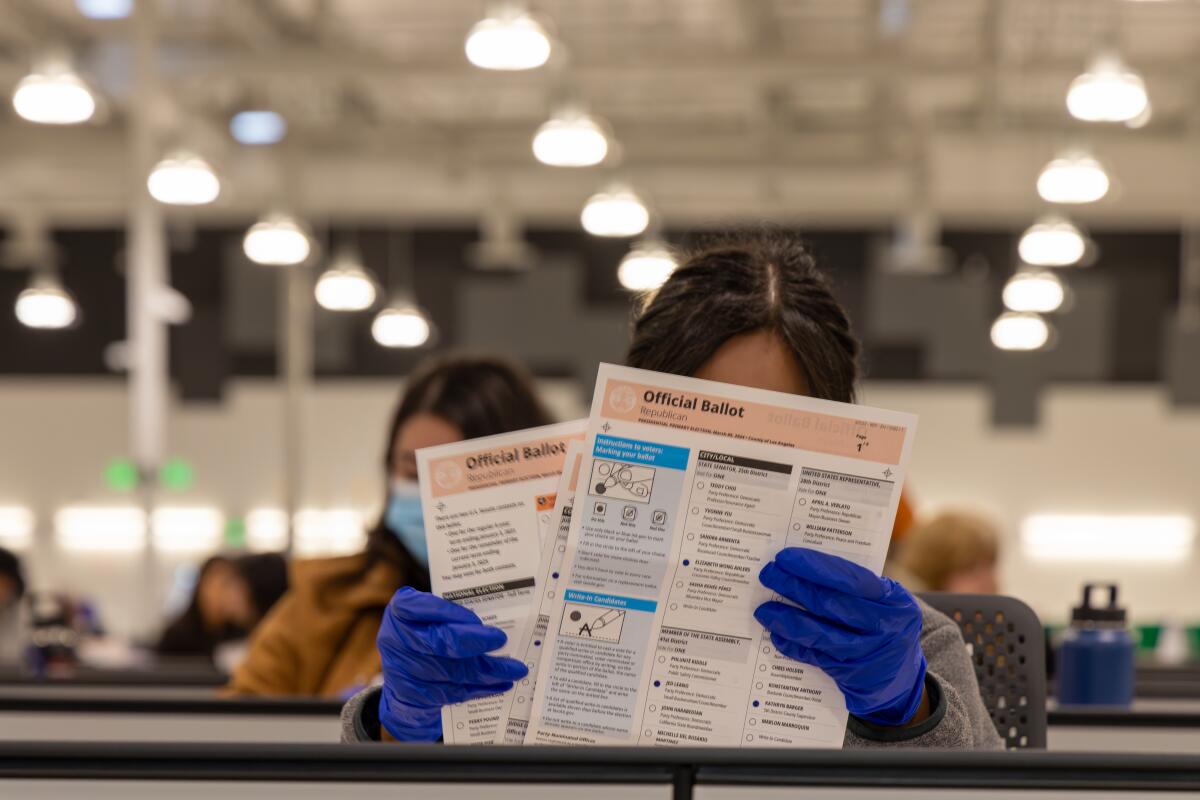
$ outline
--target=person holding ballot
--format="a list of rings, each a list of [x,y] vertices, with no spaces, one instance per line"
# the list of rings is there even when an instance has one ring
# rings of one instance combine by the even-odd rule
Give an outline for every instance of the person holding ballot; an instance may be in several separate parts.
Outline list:
[[[982,702],[974,671],[956,624],[912,596],[903,586],[842,558],[805,548],[789,547],[779,551],[758,576],[763,585],[797,605],[768,601],[753,612],[780,654],[823,669],[843,692],[850,719],[844,742],[846,747],[913,747],[999,750],[1003,745]],[[689,254],[662,287],[645,301],[636,318],[627,363],[631,367],[849,403],[855,400],[859,348],[846,315],[810,254],[798,240],[779,233],[717,241]],[[441,706],[504,692],[527,675],[522,661],[489,655],[507,641],[504,632],[482,624],[471,610],[412,588],[403,588],[392,598],[377,637],[383,668],[383,685],[354,697],[343,711],[344,739],[357,741],[391,737],[403,741],[430,742],[441,739]]]
[[[345,697],[367,685],[380,671],[380,655],[374,642],[387,606],[399,586],[429,587],[423,521],[417,489],[415,451],[420,448],[543,425],[551,421],[526,372],[502,358],[454,356],[427,362],[408,376],[405,390],[392,419],[383,458],[388,489],[384,513],[369,535],[365,552],[348,556],[293,562],[289,589],[255,630],[245,661],[234,672],[226,694]]]

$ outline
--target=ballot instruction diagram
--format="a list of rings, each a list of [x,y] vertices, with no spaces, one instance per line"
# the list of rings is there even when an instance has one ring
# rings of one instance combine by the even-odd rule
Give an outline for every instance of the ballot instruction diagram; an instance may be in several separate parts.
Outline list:
[[[593,493],[618,500],[627,500],[640,503],[649,503],[654,483],[655,469],[651,467],[624,463],[610,460],[596,459],[593,463],[590,485]]]
[[[619,609],[607,608],[591,605],[566,602],[559,630],[560,635],[581,638],[619,643],[626,611]]]

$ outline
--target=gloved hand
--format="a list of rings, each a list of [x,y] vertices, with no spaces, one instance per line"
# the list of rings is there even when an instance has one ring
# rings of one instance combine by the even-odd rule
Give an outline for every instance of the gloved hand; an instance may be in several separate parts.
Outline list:
[[[397,591],[388,605],[377,638],[377,645],[381,655],[384,681],[379,708],[380,723],[392,736],[401,741],[436,741],[442,736],[441,707],[506,691],[529,673],[526,665],[518,660],[484,654],[504,646],[507,635],[497,627],[483,625],[476,614],[464,607],[431,594],[404,587]]]
[[[908,723],[918,711],[923,696],[927,664],[920,643],[923,615],[915,599],[899,584],[847,560],[806,548],[786,547],[759,572],[762,584],[804,608],[771,600],[756,608],[755,617],[770,633],[773,644],[783,655],[816,666],[830,675],[844,694],[848,710],[860,719],[880,726],[899,726]]]

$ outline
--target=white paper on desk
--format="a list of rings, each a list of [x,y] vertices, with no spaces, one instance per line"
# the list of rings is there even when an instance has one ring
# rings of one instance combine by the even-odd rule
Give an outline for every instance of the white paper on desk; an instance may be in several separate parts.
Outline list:
[[[563,470],[557,485],[555,507],[549,515],[555,521],[554,534],[544,540],[539,563],[537,582],[537,598],[532,605],[530,622],[525,625],[514,652],[514,657],[522,659],[530,670],[528,677],[519,682],[507,696],[501,715],[501,723],[497,731],[496,744],[523,744],[535,693],[535,680],[537,675],[551,608],[555,597],[570,524],[573,503],[582,452],[582,441],[570,441]]]
[[[538,514],[554,506],[551,497],[563,468],[569,441],[582,439],[586,421],[581,420],[423,449],[416,454],[433,592],[473,610],[484,623],[504,629],[509,641],[497,654],[510,655],[529,617],[536,590],[536,578],[540,552]],[[443,734],[446,744],[493,743],[506,693],[443,708]]]
[[[526,742],[533,744],[623,744],[725,746],[841,747],[847,719],[844,699],[834,682],[818,669],[778,654],[752,612],[773,594],[758,582],[759,569],[785,546],[805,546],[846,557],[878,573],[883,565],[917,420],[907,414],[601,364],[596,386],[556,601],[550,611]]]

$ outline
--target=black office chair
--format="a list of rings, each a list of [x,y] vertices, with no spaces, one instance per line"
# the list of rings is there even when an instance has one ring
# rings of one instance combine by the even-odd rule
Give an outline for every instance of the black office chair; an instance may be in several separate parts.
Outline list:
[[[1000,735],[1009,749],[1045,748],[1047,735],[1045,652],[1042,625],[1035,612],[1020,600],[1005,596],[932,592],[920,594],[921,599],[956,622],[959,626],[976,671],[983,700]]]

